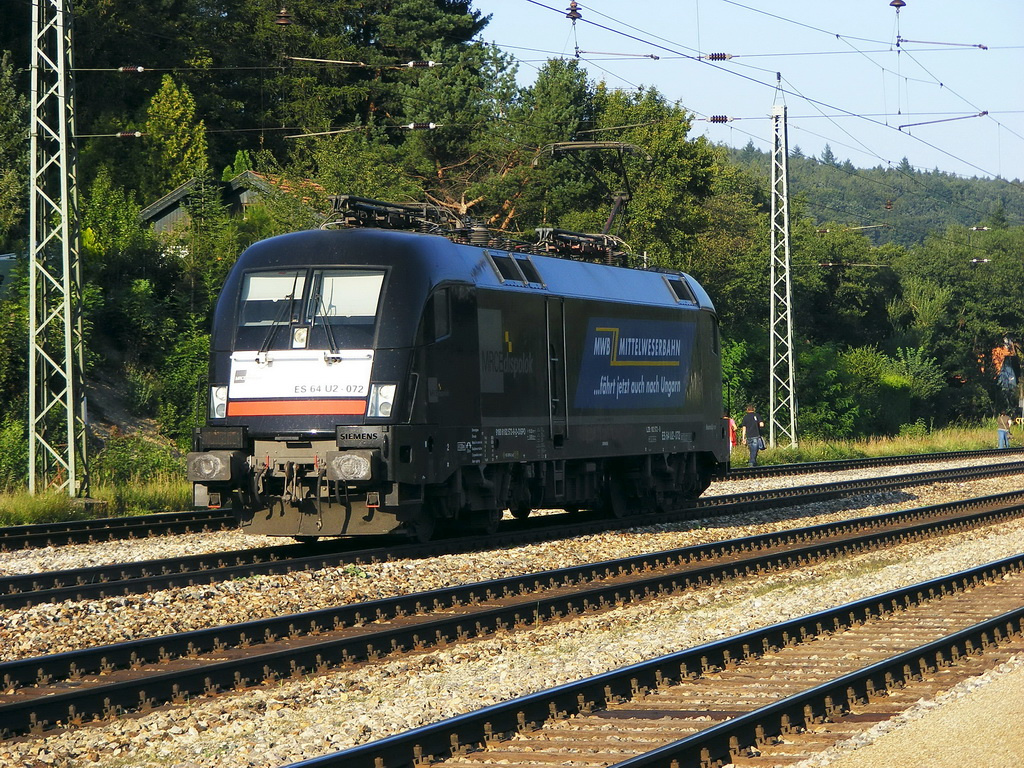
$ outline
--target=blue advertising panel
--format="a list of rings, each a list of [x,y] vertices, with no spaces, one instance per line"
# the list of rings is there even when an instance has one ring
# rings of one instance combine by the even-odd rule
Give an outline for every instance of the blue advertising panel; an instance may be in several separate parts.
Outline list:
[[[578,409],[660,409],[681,407],[684,402],[696,327],[696,323],[613,318],[591,318],[588,323],[574,405]]]

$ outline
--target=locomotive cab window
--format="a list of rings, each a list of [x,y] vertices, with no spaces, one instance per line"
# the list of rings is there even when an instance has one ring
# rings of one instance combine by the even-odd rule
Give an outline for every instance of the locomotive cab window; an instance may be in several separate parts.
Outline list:
[[[698,303],[692,291],[686,281],[680,277],[666,277],[665,279],[668,285],[677,301],[695,305]]]
[[[305,283],[305,270],[246,274],[243,282],[239,320],[241,326],[270,326],[276,324],[297,322]]]
[[[384,273],[379,271],[344,270],[332,271],[314,271],[307,312],[307,320],[314,323],[322,321],[335,325],[372,325],[375,321]]]
[[[451,332],[449,292],[448,288],[440,288],[430,295],[426,303],[420,325],[419,336],[420,343],[429,344],[448,336]]]

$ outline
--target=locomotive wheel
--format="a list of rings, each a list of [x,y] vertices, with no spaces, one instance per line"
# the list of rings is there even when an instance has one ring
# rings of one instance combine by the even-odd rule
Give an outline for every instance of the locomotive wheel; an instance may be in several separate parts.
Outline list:
[[[478,535],[491,535],[496,532],[500,521],[502,517],[502,510],[493,509],[479,511],[475,513],[468,513],[465,519],[465,523],[472,533]]]
[[[515,519],[526,519],[530,515],[533,510],[530,506],[522,505],[510,508],[510,512]]]
[[[624,518],[635,514],[634,505],[635,497],[627,491],[629,483],[616,475],[609,477],[606,507],[615,518]]]
[[[422,509],[416,517],[404,524],[403,529],[407,536],[415,542],[421,544],[427,543],[433,538],[436,531],[436,519],[431,513],[429,509]]]
[[[655,511],[661,513],[670,513],[682,509],[685,503],[686,495],[680,492],[673,491],[659,494],[656,497],[656,506]]]

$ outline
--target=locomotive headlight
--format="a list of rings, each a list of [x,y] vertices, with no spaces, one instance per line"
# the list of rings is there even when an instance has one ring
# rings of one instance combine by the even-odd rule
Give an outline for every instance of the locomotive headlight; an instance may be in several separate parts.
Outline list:
[[[356,454],[343,454],[333,461],[331,467],[332,474],[336,474],[339,479],[346,481],[367,480],[371,479],[371,463],[368,456]]]
[[[228,388],[225,386],[214,386],[210,388],[210,401],[209,405],[210,415],[213,418],[224,418],[226,413],[228,394]]]
[[[379,458],[377,450],[349,450],[340,451],[328,451],[326,459],[326,474],[328,480],[337,481],[348,483],[372,481],[376,475]]]
[[[292,334],[292,348],[297,349],[304,349],[307,345],[309,330],[306,326],[295,327]]]
[[[188,481],[195,482],[227,481],[231,479],[231,453],[223,451],[211,451],[207,452],[192,452],[188,454],[186,460]]]
[[[388,417],[391,415],[397,387],[395,384],[375,384],[371,388],[366,417]]]

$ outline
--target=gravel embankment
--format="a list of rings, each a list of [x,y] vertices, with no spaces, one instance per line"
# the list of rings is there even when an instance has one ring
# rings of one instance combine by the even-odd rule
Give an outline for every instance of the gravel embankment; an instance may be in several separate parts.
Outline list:
[[[1024,522],[1007,524],[758,579],[756,583],[741,581],[538,629],[490,638],[447,649],[411,655],[176,707],[143,716],[0,745],[0,766],[108,766],[253,767],[270,768],[382,736],[567,681],[1020,552],[1024,546]],[[0,648],[8,659],[362,600],[768,531],[1012,490],[1020,482],[1003,478],[962,484],[943,484],[900,491],[879,498],[838,501],[806,508],[587,537],[567,546],[555,543],[440,558],[429,562],[401,562],[253,579],[123,598],[21,609],[0,616]],[[235,534],[214,535],[0,554],[0,567],[19,571],[34,557],[34,568],[69,568],[75,563],[124,559],[127,549],[143,559],[170,555],[171,548],[211,545],[209,551],[252,545]],[[759,480],[763,488],[810,483],[819,478]],[[750,482],[743,488],[713,487],[719,493],[750,489]],[[876,469],[842,475],[875,476]]]
[[[961,768],[968,765],[977,768],[999,768],[1020,763],[1018,758],[1007,757],[1024,753],[1024,694],[1024,656],[1018,656],[992,670],[963,682],[929,700],[923,700],[907,711],[792,767],[795,768],[876,768],[883,766],[920,766],[930,768]]]

